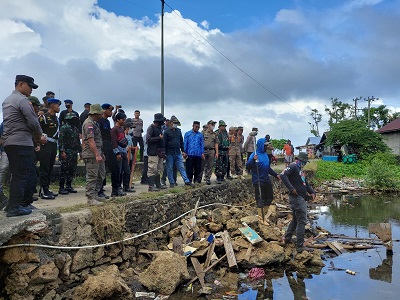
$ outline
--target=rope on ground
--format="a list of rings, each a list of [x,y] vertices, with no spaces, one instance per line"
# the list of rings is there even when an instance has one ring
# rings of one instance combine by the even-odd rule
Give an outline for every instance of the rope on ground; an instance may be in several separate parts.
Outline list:
[[[28,247],[45,248],[52,249],[69,250],[90,249],[108,246],[125,242],[136,239],[143,236],[147,235],[164,227],[168,225],[185,216],[194,211],[193,208],[170,221],[153,229],[143,233],[127,238],[117,241],[100,244],[95,245],[77,246],[57,246],[41,244],[15,244],[3,246],[0,246],[0,250],[2,249],[6,249],[20,247]],[[199,209],[204,208],[212,206],[224,206],[241,208],[251,206],[249,205],[238,206],[221,203],[213,203],[205,205],[196,208]]]

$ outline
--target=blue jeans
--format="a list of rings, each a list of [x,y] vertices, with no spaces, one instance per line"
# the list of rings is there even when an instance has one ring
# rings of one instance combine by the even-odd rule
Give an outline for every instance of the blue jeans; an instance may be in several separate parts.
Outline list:
[[[178,154],[174,155],[167,154],[166,161],[167,173],[170,184],[174,184],[175,182],[173,174],[173,166],[175,165],[177,169],[181,175],[185,183],[189,182],[189,180],[187,176],[183,162],[183,159],[182,154]]]
[[[296,233],[297,241],[296,246],[298,249],[303,247],[306,221],[307,211],[307,205],[305,200],[302,196],[298,195],[297,196],[289,195],[289,200],[290,208],[293,214],[293,218],[289,225],[285,235],[285,240],[290,241],[295,231]]]

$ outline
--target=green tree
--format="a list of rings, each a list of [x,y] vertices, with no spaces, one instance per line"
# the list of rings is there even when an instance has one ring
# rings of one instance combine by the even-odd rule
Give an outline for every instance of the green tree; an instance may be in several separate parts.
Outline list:
[[[285,145],[287,140],[285,139],[272,139],[270,140],[274,148],[274,149],[278,150],[282,150],[284,146]]]
[[[330,108],[326,106],[325,108],[325,112],[327,112],[329,116],[329,118],[328,123],[330,128],[332,128],[332,125],[344,120],[348,117],[352,115],[352,107],[350,104],[342,102],[337,98],[331,98],[331,106]]]
[[[333,124],[327,138],[326,143],[327,145],[331,145],[340,146],[346,145],[352,148],[354,152],[358,154],[365,153],[389,152],[388,146],[382,141],[382,137],[379,133],[369,130],[365,121],[361,120],[356,120],[351,119],[345,120]]]
[[[312,109],[310,115],[312,117],[313,121],[313,123],[309,122],[310,126],[311,126],[310,131],[314,136],[318,137],[320,136],[319,131],[318,123],[320,123],[322,118],[322,116],[317,109]]]
[[[376,129],[380,128],[386,125],[394,120],[400,116],[400,112],[396,112],[392,113],[386,106],[387,105],[381,105],[377,107],[371,107],[370,110],[370,124],[371,128]],[[367,123],[368,117],[368,110],[369,109],[365,108],[363,110],[363,114],[362,119],[366,121]]]

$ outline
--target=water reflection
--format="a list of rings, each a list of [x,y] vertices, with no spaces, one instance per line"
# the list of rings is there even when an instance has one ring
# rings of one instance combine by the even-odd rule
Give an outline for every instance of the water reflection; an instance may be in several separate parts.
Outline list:
[[[306,286],[304,280],[304,278],[297,276],[296,277],[296,273],[287,272],[286,275],[289,285],[293,293],[294,299],[295,300],[301,300],[308,299],[306,295]]]
[[[393,255],[387,255],[386,259],[383,260],[381,265],[375,268],[370,268],[369,271],[369,277],[374,280],[378,280],[390,283],[392,282],[392,275],[393,259]]]

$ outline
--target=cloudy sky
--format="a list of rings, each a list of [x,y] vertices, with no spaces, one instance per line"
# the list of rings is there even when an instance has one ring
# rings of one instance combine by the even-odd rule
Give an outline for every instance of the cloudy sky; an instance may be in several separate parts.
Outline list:
[[[167,0],[165,10],[165,116],[170,117],[173,113],[181,120],[183,132],[189,129],[193,120],[206,121],[224,119],[229,126],[243,125],[247,134],[253,125],[259,127],[262,135],[268,133],[274,138],[289,138],[297,145],[304,144],[309,135],[310,109],[317,108],[322,112],[333,96],[350,103],[354,97],[380,97],[373,105],[384,104],[394,110],[400,110],[398,100],[400,93],[400,62],[398,55],[400,44],[398,33],[400,26],[400,0],[284,0],[280,1],[264,0],[240,1],[216,0]],[[40,87],[32,94],[42,98],[47,90],[55,91],[57,99],[74,99],[74,108],[81,113],[84,102],[121,104],[130,117],[135,109],[140,109],[146,126],[152,121],[153,114],[160,111],[160,0],[5,0],[0,3],[0,100],[11,94],[16,73],[33,76]],[[325,115],[321,127],[327,128]]]

